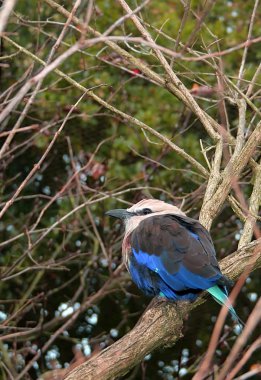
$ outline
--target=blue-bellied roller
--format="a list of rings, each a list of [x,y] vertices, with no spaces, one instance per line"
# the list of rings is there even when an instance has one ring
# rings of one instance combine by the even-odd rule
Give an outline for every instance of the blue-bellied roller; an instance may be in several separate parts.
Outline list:
[[[239,319],[228,298],[227,287],[231,285],[231,281],[221,273],[218,263],[213,243],[210,234],[198,221],[188,217],[177,207],[159,200],[151,199],[145,199],[127,209],[118,209],[107,211],[107,215],[121,219],[125,225],[125,234],[122,245],[123,258],[129,272],[135,284],[148,296],[161,296],[173,301],[184,300],[194,301],[204,289],[211,294],[216,301],[222,305],[226,304],[233,319],[239,323]]]

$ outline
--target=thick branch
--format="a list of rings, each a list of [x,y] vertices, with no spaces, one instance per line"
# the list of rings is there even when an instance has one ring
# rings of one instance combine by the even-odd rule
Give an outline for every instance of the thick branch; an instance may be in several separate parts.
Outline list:
[[[256,216],[258,213],[260,205],[261,199],[261,190],[260,192],[261,184],[261,164],[260,164],[256,167],[255,174],[254,184],[253,188],[249,203],[249,213],[247,216],[243,231],[239,243],[239,247],[241,247],[247,244],[251,241],[256,221]]]
[[[159,299],[155,299],[150,307],[144,313],[135,327],[127,334],[115,343],[103,351],[99,354],[75,369],[67,376],[65,380],[89,380],[96,379],[111,380],[123,375],[144,359],[147,354],[160,347],[172,345],[176,343],[182,336],[183,319],[190,311],[207,300],[201,296],[195,303],[181,302],[177,304],[164,301]],[[261,267],[261,241],[260,239],[223,259],[220,264],[223,273],[233,280],[237,279],[240,275],[250,263],[255,249],[255,261],[252,270]]]
[[[220,212],[223,205],[231,189],[232,182],[238,179],[240,175],[250,159],[261,140],[261,122],[259,122],[241,151],[237,154],[234,154],[230,161],[225,168],[222,176],[222,180],[218,188],[212,198],[203,204],[201,211],[199,221],[208,229],[209,229],[216,215]]]

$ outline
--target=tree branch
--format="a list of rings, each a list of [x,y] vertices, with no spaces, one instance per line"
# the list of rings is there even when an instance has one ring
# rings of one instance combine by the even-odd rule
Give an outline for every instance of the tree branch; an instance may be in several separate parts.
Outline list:
[[[177,153],[193,165],[204,177],[208,177],[208,172],[200,163],[178,146],[169,139],[158,132],[143,122],[134,117],[127,114],[121,111],[105,101],[94,93],[93,91],[83,86],[69,76],[64,73],[58,69],[54,69],[54,72],[71,84],[88,95],[90,97],[99,104],[109,110],[113,113],[118,115],[124,119],[127,122],[143,130],[147,131],[159,139],[166,144]],[[32,53],[15,42],[6,36],[3,37],[3,38],[17,48],[30,57],[34,60],[43,65],[46,66],[46,63]]]
[[[2,8],[0,14],[0,35],[3,33],[9,17],[15,5],[16,1],[17,0],[5,0],[2,6]]]
[[[150,306],[141,317],[137,324],[131,331],[109,347],[88,361],[79,366],[69,373],[65,380],[90,380],[100,378],[104,380],[111,380],[124,375],[132,368],[143,360],[146,355],[159,347],[170,346],[174,345],[182,336],[183,321],[189,312],[207,300],[202,295],[196,302],[192,303],[186,302],[172,303],[159,299],[155,298]],[[233,280],[237,279],[253,259],[253,253],[255,249],[255,264],[251,263],[253,270],[261,267],[261,239],[259,239],[228,256],[219,263],[223,273]]]
[[[207,229],[209,229],[215,217],[220,211],[230,191],[231,187],[233,181],[237,180],[243,170],[247,164],[261,140],[261,122],[259,122],[242,149],[239,153],[235,152],[224,170],[222,176],[223,177],[215,193],[212,198],[204,203],[202,207],[199,220]]]
[[[216,121],[201,108],[193,98],[188,90],[178,78],[173,71],[168,69],[168,75],[171,75],[171,80],[166,80],[161,76],[155,72],[145,63],[140,59],[133,56],[114,42],[108,39],[103,42],[121,56],[136,67],[149,78],[160,86],[165,88],[183,102],[199,119],[210,135],[215,139],[219,137],[216,132],[220,133],[221,127]],[[44,0],[47,4],[58,12],[68,18],[69,13],[66,9],[53,0]],[[229,143],[234,144],[234,138],[231,134],[224,130],[221,130],[224,136]],[[95,30],[88,25],[85,31],[99,38],[102,34]],[[83,25],[79,18],[75,16],[71,19],[81,31]],[[132,18],[132,12],[130,8],[129,13]]]
[[[243,230],[239,243],[239,247],[241,247],[247,244],[251,241],[254,229],[255,229],[256,217],[258,213],[260,205],[261,198],[261,194],[260,190],[261,186],[261,164],[260,164],[256,166],[254,182],[252,193],[250,197],[249,206],[249,210]]]

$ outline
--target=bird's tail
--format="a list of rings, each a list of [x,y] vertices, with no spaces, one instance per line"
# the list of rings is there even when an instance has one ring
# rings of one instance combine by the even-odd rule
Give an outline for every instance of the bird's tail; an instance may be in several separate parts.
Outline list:
[[[240,325],[240,329],[242,330],[244,324],[238,316],[235,310],[231,304],[226,294],[222,291],[218,285],[215,285],[207,290],[218,303],[223,306],[225,304],[229,310],[230,314],[232,318],[236,323]]]

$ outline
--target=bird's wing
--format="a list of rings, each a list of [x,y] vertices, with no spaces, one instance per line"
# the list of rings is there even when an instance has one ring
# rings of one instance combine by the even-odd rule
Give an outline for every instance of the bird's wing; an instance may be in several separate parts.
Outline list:
[[[143,265],[160,276],[163,281],[174,290],[181,291],[188,289],[206,289],[217,283],[223,277],[220,271],[216,257],[214,247],[210,236],[207,230],[196,220],[183,216],[169,214],[165,215],[152,216],[143,220],[133,232],[131,236],[131,242],[132,252],[138,264]]]

